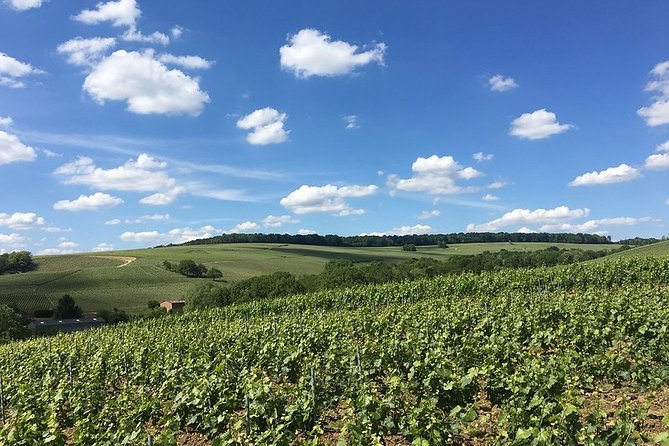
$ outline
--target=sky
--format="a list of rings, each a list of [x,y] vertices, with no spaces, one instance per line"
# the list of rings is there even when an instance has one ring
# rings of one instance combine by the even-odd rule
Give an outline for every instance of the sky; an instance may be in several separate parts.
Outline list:
[[[473,232],[584,232],[608,235],[615,239],[669,235],[669,3],[662,0],[636,2],[613,0],[544,2],[528,1],[244,1],[192,2],[169,0],[62,1],[58,0],[0,0],[0,253],[26,249],[38,255],[140,248],[235,232],[350,235]]]

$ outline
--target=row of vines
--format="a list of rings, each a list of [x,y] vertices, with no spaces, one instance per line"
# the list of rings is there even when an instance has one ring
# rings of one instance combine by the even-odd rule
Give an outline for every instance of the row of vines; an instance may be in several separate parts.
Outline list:
[[[215,445],[240,444],[417,444],[667,444],[668,416],[654,406],[652,395],[662,395],[669,381],[669,260],[635,259],[608,263],[507,271],[329,291],[151,320],[75,334],[16,343],[0,348],[0,445],[175,445],[183,432],[197,432]]]

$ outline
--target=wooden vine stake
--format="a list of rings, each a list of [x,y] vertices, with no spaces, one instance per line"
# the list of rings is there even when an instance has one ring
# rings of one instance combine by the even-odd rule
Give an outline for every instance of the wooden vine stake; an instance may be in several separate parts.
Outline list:
[[[70,391],[74,390],[73,389],[73,371],[72,367],[71,358],[68,362],[68,369],[69,383]]]
[[[152,435],[150,434],[148,435],[147,446],[153,446],[153,440],[154,440]]]
[[[251,428],[250,407],[250,401],[248,395],[245,395],[245,406],[246,426],[246,433],[247,437],[250,436]]]
[[[1,376],[0,378],[0,407],[1,417],[3,425],[5,424],[5,414],[4,399],[4,395],[3,380]]]
[[[361,359],[359,347],[356,347],[356,362],[359,375],[360,374],[362,373]]]
[[[310,380],[312,397],[313,407],[312,418],[315,423],[316,417],[316,391],[315,376],[315,372],[313,368],[311,368],[310,375]]]

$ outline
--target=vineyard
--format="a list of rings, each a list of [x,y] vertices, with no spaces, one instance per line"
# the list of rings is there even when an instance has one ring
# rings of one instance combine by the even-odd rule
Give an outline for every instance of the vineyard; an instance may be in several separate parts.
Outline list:
[[[187,445],[274,444],[430,445],[434,444],[595,445],[669,444],[669,259],[648,258],[443,277],[428,280],[351,288],[235,305],[221,309],[153,319],[120,326],[11,344],[0,348],[0,445]]]

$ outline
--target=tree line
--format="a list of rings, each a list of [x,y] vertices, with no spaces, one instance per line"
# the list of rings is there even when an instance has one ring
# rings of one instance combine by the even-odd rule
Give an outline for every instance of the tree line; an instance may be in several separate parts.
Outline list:
[[[293,295],[306,292],[368,284],[376,284],[467,272],[478,273],[506,268],[517,268],[561,265],[595,259],[626,248],[603,250],[560,249],[555,246],[542,250],[523,252],[502,250],[496,253],[488,252],[472,255],[452,255],[443,260],[428,258],[416,258],[395,264],[376,262],[360,265],[344,260],[334,260],[327,263],[322,273],[299,276],[284,272],[258,276],[237,282],[225,287],[209,282],[197,285],[191,289],[186,297],[189,307],[194,309],[228,305],[234,303]]]
[[[171,244],[166,246],[244,243],[278,243],[340,247],[374,247],[403,246],[409,244],[419,246],[436,245],[440,242],[448,244],[457,243],[525,242],[567,243],[580,244],[608,244],[612,243],[610,236],[578,233],[510,233],[506,232],[490,233],[464,233],[412,235],[391,235],[375,236],[369,235],[349,236],[309,234],[305,235],[277,234],[264,234],[260,233],[250,234],[225,234],[207,238],[190,241],[183,244]]]

